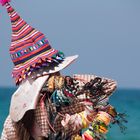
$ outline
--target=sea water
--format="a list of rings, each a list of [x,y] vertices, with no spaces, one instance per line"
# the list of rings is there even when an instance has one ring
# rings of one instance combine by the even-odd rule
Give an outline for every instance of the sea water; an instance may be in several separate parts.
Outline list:
[[[127,117],[128,123],[126,124],[127,128],[124,135],[121,133],[119,127],[117,126],[112,126],[107,135],[107,140],[140,140],[140,90],[136,89],[119,89],[111,96],[110,101],[110,103],[114,106],[115,106],[118,112],[123,112],[127,113]],[[12,88],[0,88],[0,134],[1,134],[3,126],[3,124],[5,120],[7,115],[8,115],[10,102],[11,96],[16,89]]]

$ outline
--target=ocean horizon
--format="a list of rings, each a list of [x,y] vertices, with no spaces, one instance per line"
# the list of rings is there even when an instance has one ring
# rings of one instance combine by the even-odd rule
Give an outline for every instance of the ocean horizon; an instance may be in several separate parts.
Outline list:
[[[128,115],[127,116],[128,123],[124,125],[127,127],[125,134],[122,134],[118,126],[116,125],[111,127],[107,135],[107,140],[140,140],[140,132],[139,134],[140,123],[139,118],[140,120],[140,110],[139,112],[140,104],[140,100],[139,102],[140,96],[140,89],[117,89],[111,97],[109,102],[112,105],[116,108],[118,112],[124,112]],[[16,89],[17,88],[5,87],[0,87],[0,136],[3,128],[3,124],[9,112],[9,109],[11,97],[14,92]]]

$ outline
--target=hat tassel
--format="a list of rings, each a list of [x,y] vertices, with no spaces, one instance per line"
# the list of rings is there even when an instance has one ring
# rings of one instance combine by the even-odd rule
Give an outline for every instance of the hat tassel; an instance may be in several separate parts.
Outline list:
[[[3,6],[7,3],[11,1],[12,0],[0,0],[0,4]]]

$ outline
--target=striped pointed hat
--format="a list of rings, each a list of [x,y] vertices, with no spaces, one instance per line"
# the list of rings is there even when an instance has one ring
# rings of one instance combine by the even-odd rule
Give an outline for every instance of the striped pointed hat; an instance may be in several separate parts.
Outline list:
[[[72,62],[78,57],[77,55],[68,57],[64,57],[64,53],[61,52],[53,48],[52,48],[44,34],[27,24],[12,7],[9,3],[10,0],[0,0],[0,2],[3,6],[5,5],[11,21],[12,29],[12,38],[10,50],[10,55],[12,60],[14,64],[14,67],[12,73],[13,78],[15,78],[15,81],[17,85],[22,82],[26,78],[31,76],[34,72],[38,70],[42,70],[42,75],[44,74],[48,74],[53,73],[59,71],[67,66]]]

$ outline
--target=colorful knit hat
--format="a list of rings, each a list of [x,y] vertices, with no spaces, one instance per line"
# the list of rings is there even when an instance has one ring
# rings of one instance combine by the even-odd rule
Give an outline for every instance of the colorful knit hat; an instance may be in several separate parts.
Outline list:
[[[53,69],[55,69],[55,67],[59,67],[59,63],[60,64],[67,59],[67,63],[65,63],[65,66],[62,66],[62,70],[64,68],[77,58],[77,56],[73,57],[65,58],[63,53],[59,51],[52,48],[49,43],[47,38],[46,38],[44,34],[27,24],[18,14],[11,6],[8,2],[10,2],[10,0],[0,0],[0,2],[3,6],[5,5],[11,21],[12,27],[12,38],[10,50],[10,55],[13,62],[15,66],[12,72],[13,79],[14,77],[17,85],[18,84],[23,80],[30,76],[33,72],[39,69],[44,68],[48,68],[48,70],[46,74],[50,73],[49,69],[50,69],[52,73],[58,71]],[[61,71],[61,68],[57,69]]]

